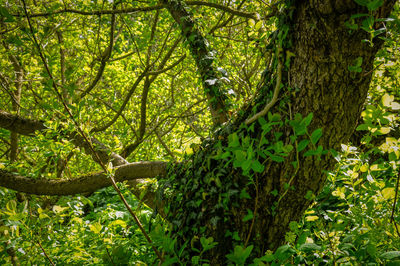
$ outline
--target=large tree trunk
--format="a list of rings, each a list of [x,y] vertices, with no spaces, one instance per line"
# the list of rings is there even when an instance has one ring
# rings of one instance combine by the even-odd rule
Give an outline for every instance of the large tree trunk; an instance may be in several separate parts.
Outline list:
[[[298,220],[311,202],[310,192],[317,194],[321,189],[326,179],[325,171],[329,170],[336,164],[332,154],[322,155],[320,159],[316,156],[303,157],[304,150],[299,155],[299,170],[290,163],[296,160],[296,151],[291,152],[282,164],[268,160],[264,163],[265,168],[262,174],[253,176],[253,184],[249,184],[249,177],[241,175],[242,171],[234,168],[223,160],[214,160],[215,151],[218,140],[203,143],[202,148],[193,157],[193,161],[187,164],[186,168],[173,170],[180,177],[172,182],[181,193],[175,194],[169,216],[179,239],[195,247],[199,235],[211,236],[220,244],[206,254],[212,265],[224,264],[227,255],[236,244],[254,245],[254,255],[262,256],[268,249],[274,250],[282,244],[290,222]],[[369,13],[352,1],[296,1],[290,26],[292,45],[290,51],[294,54],[287,72],[286,85],[281,93],[282,97],[289,86],[297,92],[284,105],[285,112],[276,104],[271,112],[280,113],[282,120],[291,119],[298,112],[304,117],[313,112],[313,119],[308,129],[309,134],[319,127],[324,134],[318,143],[326,150],[334,149],[339,151],[341,143],[346,143],[353,132],[365,101],[371,79],[375,55],[383,43],[376,37],[373,45],[361,41],[368,38],[367,32],[360,30],[350,32],[345,23],[356,13]],[[388,17],[395,1],[386,1],[382,7],[374,13],[375,17]],[[217,139],[222,140],[222,145],[227,145],[227,137],[233,130],[240,131],[237,126],[231,125],[218,132]],[[354,65],[357,57],[362,57],[362,72],[349,72],[348,67]],[[277,129],[284,132],[282,143],[290,143],[290,137],[293,133],[290,127]],[[242,221],[249,209],[254,213],[254,220]],[[245,187],[251,198],[240,197],[240,192]],[[261,130],[258,122],[251,137],[259,135]],[[234,231],[238,232],[241,242],[233,239]],[[290,183],[293,189],[286,189],[285,183]],[[244,119],[239,117],[238,125]]]

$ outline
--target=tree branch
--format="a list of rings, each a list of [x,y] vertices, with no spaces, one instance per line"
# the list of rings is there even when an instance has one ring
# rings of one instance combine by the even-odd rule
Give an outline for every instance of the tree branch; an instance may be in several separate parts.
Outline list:
[[[29,194],[44,195],[73,195],[83,193],[90,193],[102,188],[107,187],[112,185],[110,178],[103,172],[94,173],[82,176],[75,179],[57,179],[59,180],[41,178],[36,179],[23,176],[1,169],[0,170],[0,186]],[[129,163],[116,168],[114,178],[116,182],[120,182],[144,178],[153,178],[159,176],[165,176],[167,163],[158,161],[150,162],[143,162]]]
[[[38,121],[11,114],[0,109],[0,127],[16,133],[28,136],[33,136],[35,131],[38,130],[40,131],[46,129],[46,127],[42,121]],[[102,163],[106,163],[111,160],[114,166],[122,165],[128,162],[123,158],[117,154],[112,152],[102,143],[92,136],[90,139]],[[56,137],[65,136],[70,140],[78,147],[84,148],[87,154],[91,155],[93,159],[97,162],[98,160],[96,156],[92,153],[88,143],[84,139],[81,135],[74,131],[72,132],[62,132],[63,129],[60,129],[61,133]]]
[[[104,50],[102,55],[101,58],[101,62],[100,67],[95,78],[92,82],[79,96],[79,100],[83,99],[87,94],[91,92],[91,91],[96,85],[102,76],[104,72],[106,64],[111,56],[114,43],[115,20],[115,13],[113,13],[111,18],[110,35],[109,40],[109,44],[105,50]],[[116,4],[113,5],[113,10],[115,10],[116,6]]]
[[[117,14],[127,14],[139,12],[145,12],[163,9],[163,8],[167,8],[165,4],[158,4],[160,5],[151,6],[130,8],[111,10],[107,10],[85,11],[67,8],[51,12],[37,13],[28,15],[31,17],[44,17],[62,14],[65,13],[72,13],[82,15],[94,15]],[[185,3],[190,6],[206,6],[214,8],[234,15],[239,17],[250,18],[255,20],[259,20],[257,13],[240,11],[221,4],[205,2],[201,1],[186,1]],[[18,17],[22,17],[25,15],[19,14],[14,14],[12,16]]]
[[[2,110],[0,110],[0,128],[3,128],[10,131],[15,132],[19,134],[28,136],[32,136],[36,130],[42,130],[46,128],[42,121],[39,121],[20,117],[20,116],[9,113]]]
[[[247,125],[251,124],[259,118],[266,115],[271,108],[276,102],[278,99],[280,88],[282,76],[282,64],[279,60],[279,52],[278,54],[278,63],[277,70],[276,85],[274,90],[273,97],[271,100],[262,110],[246,120],[245,123]]]

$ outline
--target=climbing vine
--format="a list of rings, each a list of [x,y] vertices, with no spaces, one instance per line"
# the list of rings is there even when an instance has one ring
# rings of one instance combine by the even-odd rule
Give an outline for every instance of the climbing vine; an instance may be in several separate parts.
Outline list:
[[[292,11],[289,0],[279,17],[278,30],[271,34],[270,41],[265,50],[271,54],[271,62],[268,62],[259,85],[259,92],[253,104],[244,109],[231,124],[216,128],[212,131],[213,138],[206,139],[199,145],[192,145],[194,153],[186,156],[184,162],[169,165],[168,179],[159,179],[159,195],[169,203],[165,207],[166,219],[171,222],[170,237],[174,238],[178,247],[185,247],[170,258],[181,262],[191,260],[195,264],[203,261],[201,256],[215,249],[214,254],[229,254],[223,259],[238,264],[243,264],[248,257],[255,258],[266,251],[251,245],[254,237],[253,227],[259,211],[259,193],[260,183],[265,183],[265,177],[272,163],[290,163],[294,170],[293,174],[283,186],[274,188],[268,193],[275,199],[268,210],[263,209],[274,217],[278,205],[289,189],[294,189],[292,182],[300,166],[300,156],[313,156],[317,158],[327,153],[318,142],[322,135],[322,129],[317,129],[311,132],[308,128],[313,118],[312,112],[305,117],[300,114],[292,114],[290,99],[295,93],[295,89],[289,87],[287,75],[291,57],[290,24]],[[232,228],[246,227],[239,231],[231,231]],[[223,244],[214,242],[218,239],[225,239]]]

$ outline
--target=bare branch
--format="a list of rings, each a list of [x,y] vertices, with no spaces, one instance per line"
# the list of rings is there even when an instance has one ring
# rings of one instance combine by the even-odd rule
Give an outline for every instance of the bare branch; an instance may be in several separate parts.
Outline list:
[[[0,170],[0,186],[29,194],[44,195],[73,195],[83,193],[89,193],[105,187],[113,185],[110,179],[104,172],[94,173],[82,176],[75,179],[57,179],[59,180],[41,178],[37,179],[26,177],[1,169]],[[120,182],[144,178],[153,178],[159,176],[165,176],[167,163],[158,161],[152,162],[139,162],[126,164],[116,168],[114,178],[116,182]]]
[[[163,8],[167,8],[165,4],[158,4],[160,5],[151,6],[130,8],[111,10],[107,10],[85,11],[67,8],[51,12],[38,13],[30,14],[29,17],[44,17],[62,14],[67,13],[72,13],[82,15],[88,15],[92,16],[95,15],[100,16],[98,15],[115,14],[127,14],[139,12],[145,12],[163,9]],[[245,12],[234,9],[227,6],[215,3],[206,2],[202,1],[186,1],[185,3],[190,6],[206,6],[214,8],[231,14],[240,17],[248,18],[256,20],[260,19],[257,13],[251,12]],[[19,14],[12,14],[16,17],[21,17],[25,15]]]
[[[102,76],[104,72],[106,64],[111,56],[112,51],[114,42],[115,21],[115,15],[113,12],[111,19],[110,35],[109,39],[109,43],[108,47],[104,50],[101,59],[101,63],[95,78],[92,82],[79,96],[79,100],[83,99],[96,85]],[[116,6],[114,3],[113,10],[115,10]]]
[[[95,15],[100,16],[98,15],[115,14],[127,14],[139,12],[153,11],[165,8],[165,5],[154,5],[156,6],[138,7],[134,8],[130,8],[111,10],[103,10],[89,11],[85,11],[67,8],[60,10],[49,12],[29,14],[29,17],[44,17],[62,14],[67,13],[72,13],[82,15],[91,15],[91,16]],[[14,14],[12,16],[19,17],[23,17],[26,15],[20,14]]]
[[[270,109],[276,102],[278,99],[280,89],[282,74],[282,63],[281,63],[278,58],[277,76],[276,81],[276,85],[274,90],[273,97],[271,100],[262,110],[246,120],[245,123],[247,125],[251,124],[259,118],[266,115]],[[279,53],[278,56],[279,58]]]
[[[136,80],[126,96],[123,103],[118,111],[110,121],[104,125],[100,127],[93,128],[91,131],[92,132],[98,132],[103,131],[109,127],[116,121],[123,111],[124,110],[132,95],[135,91],[137,87],[142,80],[147,74],[148,68],[146,68],[139,76]]]
[[[231,8],[227,6],[215,3],[203,1],[185,1],[186,4],[190,6],[193,5],[206,6],[215,8],[239,17],[249,18],[250,19],[259,20],[260,18],[257,13],[253,13],[240,11],[236,9]]]

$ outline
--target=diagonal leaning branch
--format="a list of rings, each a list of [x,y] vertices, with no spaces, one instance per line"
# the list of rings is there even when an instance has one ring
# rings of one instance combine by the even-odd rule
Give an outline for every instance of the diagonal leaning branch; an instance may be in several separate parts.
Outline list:
[[[191,53],[196,63],[200,75],[204,90],[208,100],[212,117],[214,124],[222,124],[228,120],[227,111],[227,107],[225,103],[226,96],[221,89],[221,83],[219,80],[217,70],[213,63],[215,58],[212,51],[210,49],[207,41],[195,23],[191,15],[187,10],[187,6],[183,1],[159,0],[160,3],[165,5],[173,18],[180,26],[182,34],[189,45]]]

